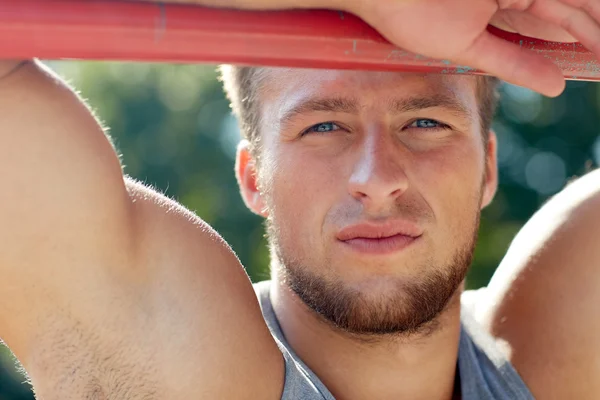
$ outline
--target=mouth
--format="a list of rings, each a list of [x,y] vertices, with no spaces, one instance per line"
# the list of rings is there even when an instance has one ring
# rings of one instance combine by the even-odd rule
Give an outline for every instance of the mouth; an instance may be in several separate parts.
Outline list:
[[[423,232],[417,225],[403,220],[396,220],[379,224],[367,223],[349,226],[341,230],[336,236],[339,242],[346,246],[352,251],[364,254],[379,255],[388,255],[400,252],[416,242],[422,236]]]

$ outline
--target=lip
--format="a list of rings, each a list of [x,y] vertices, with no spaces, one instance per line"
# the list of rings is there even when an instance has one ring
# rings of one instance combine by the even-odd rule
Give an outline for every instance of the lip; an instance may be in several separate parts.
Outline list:
[[[384,223],[365,223],[348,226],[339,231],[335,238],[351,249],[360,253],[371,254],[389,254],[401,251],[415,242],[422,236],[423,232],[418,226],[405,220],[391,220]]]

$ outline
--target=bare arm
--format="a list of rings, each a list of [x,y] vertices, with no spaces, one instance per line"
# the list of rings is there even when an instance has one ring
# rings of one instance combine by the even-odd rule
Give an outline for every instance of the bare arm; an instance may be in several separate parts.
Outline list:
[[[479,319],[486,324],[493,334],[508,344],[508,350],[512,361],[536,397],[542,399],[597,399],[600,395],[600,385],[597,378],[600,373],[599,357],[600,349],[598,307],[600,303],[600,170],[596,170],[570,185],[546,204],[524,227],[514,240],[506,256],[491,281],[478,307]]]
[[[0,242],[4,245],[0,254],[0,292],[7,301],[0,301],[0,319],[3,336],[16,352],[28,345],[30,335],[16,335],[11,331],[20,325],[18,320],[32,318],[28,315],[43,304],[36,304],[36,286],[42,280],[45,284],[62,286],[82,271],[79,257],[89,253],[91,259],[98,257],[105,262],[122,263],[133,245],[130,207],[118,159],[106,137],[83,103],[57,77],[33,62],[29,62],[0,82],[0,107],[3,111],[0,123],[2,137],[0,178],[3,183],[3,201],[0,210]],[[106,246],[120,248],[123,252],[101,255],[97,253]],[[0,65],[2,70],[11,71],[17,63],[5,62]],[[112,239],[104,234],[105,230],[117,235]],[[8,314],[11,322],[4,320]],[[65,262],[71,256],[73,261]]]
[[[202,398],[278,398],[283,382],[283,360],[263,321],[251,284],[232,251],[209,226],[184,208],[145,187],[123,177],[118,157],[97,121],[76,94],[54,74],[31,61],[0,82],[0,138],[0,178],[3,190],[0,211],[0,335],[25,367],[39,396],[45,399],[78,399],[92,396],[129,399]],[[0,71],[12,71],[15,62],[1,62]]]

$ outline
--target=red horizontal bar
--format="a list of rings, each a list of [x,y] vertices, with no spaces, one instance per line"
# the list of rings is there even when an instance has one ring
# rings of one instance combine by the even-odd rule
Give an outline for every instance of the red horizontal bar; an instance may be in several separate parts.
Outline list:
[[[185,5],[171,5],[101,0],[0,0],[0,58],[80,59],[220,63],[341,69],[357,69],[481,74],[477,70],[440,60],[435,60],[405,51],[392,45],[367,24],[350,14],[330,11],[299,11],[277,12],[237,11]],[[559,66],[567,79],[600,80],[600,64],[594,55],[579,44],[565,44],[540,41],[503,32],[491,28],[492,32],[529,50],[549,58]]]

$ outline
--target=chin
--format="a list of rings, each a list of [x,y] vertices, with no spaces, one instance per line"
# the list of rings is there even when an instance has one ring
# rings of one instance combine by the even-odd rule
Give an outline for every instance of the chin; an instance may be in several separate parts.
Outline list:
[[[461,286],[470,265],[474,249],[474,239],[455,247],[453,254],[442,254],[442,247],[434,248],[420,244],[386,256],[374,256],[338,248],[330,248],[327,257],[318,257],[315,251],[302,252],[290,243],[285,243],[288,247],[276,242],[272,243],[272,260],[276,266],[276,273],[307,307],[336,330],[359,336],[399,335],[403,336],[422,333],[424,329],[429,332]],[[299,257],[298,254],[310,254],[312,257]]]
[[[413,254],[404,253],[395,256],[381,257],[344,257],[334,262],[329,263],[332,267],[332,274],[335,274],[337,279],[350,285],[360,286],[370,290],[370,288],[394,288],[400,285],[409,285],[417,280],[422,279],[436,268],[431,260],[416,256]]]
[[[354,290],[366,296],[372,295],[375,296],[384,296],[387,294],[396,294],[403,291],[403,289],[418,283],[413,283],[411,278],[406,276],[398,276],[398,274],[388,273],[372,274],[365,274],[365,276],[353,282],[347,282],[346,285],[349,290]],[[343,282],[345,278],[341,277],[339,281]]]
[[[359,273],[344,273],[338,276],[324,276],[311,272],[320,270],[309,270],[304,266],[286,264],[284,268],[287,284],[306,305],[322,319],[338,330],[354,335],[370,336],[387,335],[408,335],[422,333],[426,327],[430,333],[433,322],[446,308],[464,279],[466,268],[458,268],[454,265],[447,268],[435,268],[431,266],[422,266],[409,275],[370,272],[361,268]]]

